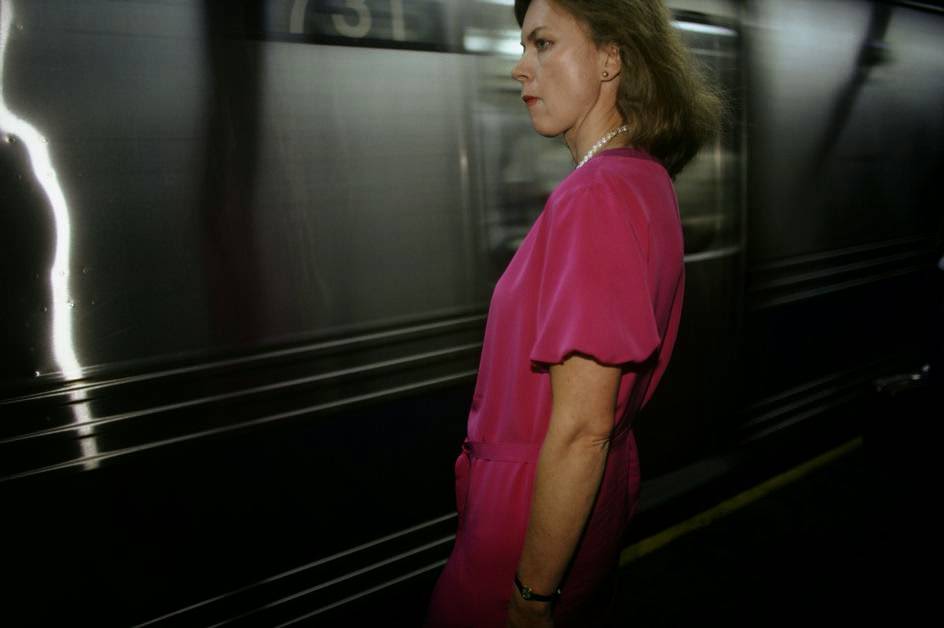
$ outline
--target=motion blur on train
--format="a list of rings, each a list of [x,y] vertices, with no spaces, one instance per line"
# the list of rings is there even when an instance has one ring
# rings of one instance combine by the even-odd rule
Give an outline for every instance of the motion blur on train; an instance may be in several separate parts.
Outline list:
[[[0,376],[0,499],[2,514],[4,625],[342,625],[357,620],[415,625],[421,620],[429,591],[450,550],[455,526],[452,464],[464,434],[491,289],[555,186],[574,166],[563,141],[536,135],[510,72],[522,50],[510,0],[43,0],[0,0],[0,276],[3,288]],[[868,408],[884,407],[886,433],[900,429],[894,403],[929,381],[942,270],[940,177],[944,158],[944,11],[926,3],[841,0],[670,1],[674,26],[728,103],[725,129],[676,179],[686,243],[687,286],[682,329],[667,378],[636,424],[646,484],[638,518],[737,468],[736,460],[753,453],[823,445],[862,432]]]

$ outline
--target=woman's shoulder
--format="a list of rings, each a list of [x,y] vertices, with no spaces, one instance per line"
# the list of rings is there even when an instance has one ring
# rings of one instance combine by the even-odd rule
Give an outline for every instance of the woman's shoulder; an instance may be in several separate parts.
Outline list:
[[[578,182],[585,184],[599,183],[604,186],[616,182],[640,185],[656,185],[660,186],[671,185],[671,179],[663,164],[643,150],[626,147],[604,151],[596,156],[575,172]]]
[[[624,211],[633,209],[646,210],[644,199],[659,197],[674,201],[674,192],[669,174],[659,161],[642,151],[629,148],[617,148],[599,154],[565,178],[550,197],[548,205],[551,209],[552,217],[563,218],[572,211],[586,213],[588,209],[595,209],[605,207],[618,208]]]

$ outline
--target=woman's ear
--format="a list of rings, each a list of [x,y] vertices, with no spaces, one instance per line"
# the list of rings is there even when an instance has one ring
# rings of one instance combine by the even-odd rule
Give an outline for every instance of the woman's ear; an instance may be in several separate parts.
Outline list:
[[[602,48],[603,58],[603,67],[601,75],[602,80],[607,82],[619,76],[622,69],[622,63],[619,46],[614,43],[610,43]]]

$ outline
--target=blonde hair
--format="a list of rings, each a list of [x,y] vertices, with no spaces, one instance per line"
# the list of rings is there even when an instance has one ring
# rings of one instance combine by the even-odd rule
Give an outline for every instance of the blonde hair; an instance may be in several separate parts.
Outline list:
[[[722,113],[722,101],[718,91],[706,83],[694,61],[671,24],[671,14],[662,0],[547,0],[568,11],[586,25],[593,40],[599,46],[614,44],[619,47],[622,64],[617,106],[630,130],[630,145],[643,149],[662,162],[673,179],[696,154],[701,146],[715,137],[719,129]],[[515,0],[515,13],[518,23],[522,24],[531,0]]]

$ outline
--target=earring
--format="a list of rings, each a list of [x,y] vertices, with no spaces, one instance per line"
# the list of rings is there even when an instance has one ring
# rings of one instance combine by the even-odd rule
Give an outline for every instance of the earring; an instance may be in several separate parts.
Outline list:
[[[603,73],[603,78],[608,78],[609,76],[609,72],[604,70]]]

